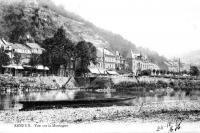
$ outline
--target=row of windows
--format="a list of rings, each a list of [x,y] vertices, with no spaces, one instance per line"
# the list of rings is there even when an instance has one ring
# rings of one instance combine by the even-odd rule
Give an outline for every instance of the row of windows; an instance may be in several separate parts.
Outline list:
[[[108,62],[116,62],[116,59],[111,57],[105,57],[105,61]]]
[[[105,64],[105,68],[108,69],[115,69],[115,64]]]
[[[32,49],[32,53],[42,53],[42,51],[38,49]]]
[[[105,69],[115,69],[115,64],[110,63],[106,63],[103,65],[103,63],[98,63],[96,66],[96,67],[103,68],[104,68],[104,65],[105,65]],[[91,65],[91,67],[93,67],[96,65]]]
[[[21,53],[30,53],[28,54],[32,53],[28,50],[20,49],[15,49],[16,52]]]
[[[133,70],[139,69],[143,70],[148,69],[157,69],[159,68],[155,65],[150,63],[151,64],[139,62],[134,61],[133,64]]]
[[[38,54],[42,54],[42,50],[36,49],[31,50],[30,52],[30,50],[22,49],[14,49],[13,51],[20,53],[29,54],[34,53]]]

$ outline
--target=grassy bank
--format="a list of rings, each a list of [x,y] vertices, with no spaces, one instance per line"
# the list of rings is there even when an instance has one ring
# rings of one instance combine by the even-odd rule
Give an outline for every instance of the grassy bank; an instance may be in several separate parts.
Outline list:
[[[124,89],[138,90],[145,89],[145,91],[149,91],[157,89],[162,89],[171,88],[176,91],[177,90],[187,90],[185,91],[194,90],[200,90],[200,80],[193,80],[179,79],[181,80],[176,79],[147,77],[139,77],[138,80],[135,78],[123,78],[119,76],[120,77],[98,77],[91,81],[85,82],[88,85],[83,85],[83,83],[81,82],[76,81],[73,77],[69,78],[70,77],[58,77],[54,76],[44,77],[18,77],[0,76],[0,90],[5,90],[9,88],[14,89],[12,90],[22,89],[37,90],[54,89],[63,87],[67,89],[68,88],[73,88],[78,86],[81,87],[81,83],[83,87],[85,87],[89,89],[100,89],[110,87],[121,90]]]
[[[128,81],[117,83],[119,84],[114,84],[113,88],[120,89],[127,89],[140,90],[141,88],[147,90],[147,91],[150,90],[161,89],[165,88],[165,89],[169,88],[173,88],[175,90],[186,90],[184,91],[193,90],[200,90],[200,81],[194,80],[183,80],[185,79],[177,80],[165,81],[157,79],[157,80],[153,82],[154,81],[150,82],[146,80],[144,80],[137,82],[126,82]]]
[[[73,81],[67,77],[47,76],[49,77],[18,77],[8,76],[0,75],[0,90],[5,90],[10,89],[16,91],[19,89],[24,90],[38,90],[53,89],[60,88],[64,85],[68,86],[66,84],[68,81],[68,85],[74,87],[74,81]]]

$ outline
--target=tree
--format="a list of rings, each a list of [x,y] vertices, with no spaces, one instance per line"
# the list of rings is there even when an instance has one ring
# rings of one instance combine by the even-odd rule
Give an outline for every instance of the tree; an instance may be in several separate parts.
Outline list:
[[[3,17],[6,23],[6,27],[7,27],[11,30],[8,30],[7,35],[8,35],[11,42],[16,42],[23,43],[25,42],[27,38],[26,36],[31,26],[30,21],[30,19],[25,15],[24,10],[25,6],[21,3],[15,3],[18,4],[17,6],[13,4],[14,5],[7,6],[9,7],[4,10],[5,14],[5,16],[3,16]]]
[[[0,47],[0,69],[2,72],[2,66],[5,66],[10,64],[10,58],[5,52],[2,47],[1,49]]]
[[[182,74],[188,74],[188,73],[185,69],[184,71],[183,69]]]
[[[59,28],[52,38],[49,38],[43,41],[43,48],[47,51],[42,54],[42,59],[45,60],[43,64],[44,66],[44,64],[50,67],[53,73],[57,73],[57,72],[61,65],[62,65],[66,68],[70,66],[71,64],[71,58],[74,58],[74,45],[70,40],[66,38],[65,30],[64,31],[63,27]]]
[[[159,71],[162,76],[163,74],[163,70],[161,70]]]
[[[155,68],[154,70],[153,68],[153,74],[157,73],[156,72]]]
[[[14,55],[13,59],[15,64],[19,65],[21,62],[21,54],[17,53],[14,53]]]
[[[77,75],[79,75],[79,76],[86,73],[88,72],[88,68],[87,68],[90,64],[90,62],[94,62],[92,63],[96,64],[96,48],[92,43],[83,41],[79,42],[76,46],[68,39],[66,37],[65,31],[62,26],[61,28],[59,28],[52,38],[49,38],[43,41],[43,48],[47,51],[43,53],[41,57],[43,66],[45,64],[51,68],[52,72],[56,74],[59,69],[61,65],[65,67],[66,68],[70,66],[71,66],[71,59],[73,58],[77,64],[75,70]]]
[[[149,69],[147,70],[143,70],[141,71],[141,75],[148,76],[152,75],[151,74],[151,70]]]
[[[163,70],[163,71],[164,76],[167,72],[166,70]]]
[[[85,74],[88,73],[89,69],[88,71],[88,66],[89,66],[91,62],[95,64],[96,64],[96,60],[97,56],[96,55],[96,48],[93,44],[89,42],[82,41],[78,43],[75,48],[75,56],[76,66],[75,73],[77,76],[81,76],[83,74],[85,78]]]
[[[33,67],[37,66],[40,62],[40,56],[36,54],[32,54],[30,59],[29,64],[30,65]]]
[[[167,71],[167,75],[171,74],[170,73],[170,71]]]
[[[199,76],[199,68],[198,70],[197,66],[191,66],[190,69],[190,75],[195,76]]]
[[[44,52],[39,56],[39,64],[42,64],[44,66],[50,66],[51,63],[49,59],[49,54],[51,54],[46,51],[42,51]]]
[[[160,71],[158,70],[156,70],[156,75],[158,75]]]
[[[30,30],[29,30],[31,34],[34,38],[34,42],[35,40],[39,43],[41,43],[43,42],[39,40],[41,40],[40,38],[44,35],[40,32],[45,30],[43,28],[42,24],[43,26],[44,24],[42,20],[42,18],[40,18],[39,13],[39,8],[36,8],[33,13],[33,15],[30,20],[31,20],[31,25]]]

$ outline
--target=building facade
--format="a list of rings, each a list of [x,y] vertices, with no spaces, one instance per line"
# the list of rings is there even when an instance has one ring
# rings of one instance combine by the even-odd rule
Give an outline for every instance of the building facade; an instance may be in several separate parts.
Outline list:
[[[146,70],[159,70],[159,69],[158,65],[157,65],[153,63],[149,60],[148,59],[145,55],[144,57],[141,53],[134,53],[131,49],[131,58],[129,59],[130,61],[130,68],[134,75],[138,75],[141,71]]]
[[[25,43],[27,44],[14,43],[8,42],[3,39],[0,39],[0,47],[3,47],[4,49],[11,59],[13,58],[15,53],[16,53],[20,54],[21,58],[21,63],[24,64],[28,63],[30,59],[32,53],[33,54],[37,54],[39,55],[43,53],[44,49],[41,47],[36,43]]]
[[[164,63],[167,65],[168,69],[168,71],[173,72],[179,72],[183,70],[184,68],[184,66],[183,68],[184,64],[180,62],[180,59],[173,58],[175,59],[171,59]]]
[[[39,44],[35,43],[26,43],[26,46],[28,46],[31,52],[31,54],[38,54],[38,55],[42,54],[45,49],[42,48]]]
[[[126,68],[126,60],[117,50],[115,54],[116,58],[116,64],[115,68],[118,70],[125,70]]]
[[[100,74],[113,73],[111,74],[116,75],[118,74],[117,71],[120,72],[128,72],[129,65],[126,59],[126,58],[123,57],[118,51],[114,52],[110,51],[109,50],[105,48],[97,47],[97,64],[95,65],[91,63],[90,67],[89,65],[89,69],[90,69],[92,73]],[[125,70],[127,70],[128,71],[123,71]],[[120,71],[121,69],[122,71]]]
[[[119,53],[120,52],[112,52],[105,48],[97,47],[97,64],[95,65],[91,63],[91,66],[90,64],[89,69],[93,72],[91,73],[101,74],[105,74],[109,73],[109,72],[113,74],[117,74],[115,70],[120,70],[124,68],[125,66],[126,65],[122,63],[125,63],[125,59],[123,58],[122,57]]]
[[[102,48],[98,47],[97,50],[97,57],[98,67],[103,68],[101,69],[111,70],[115,70],[116,66],[116,58],[115,54],[114,54],[110,51],[104,48]]]

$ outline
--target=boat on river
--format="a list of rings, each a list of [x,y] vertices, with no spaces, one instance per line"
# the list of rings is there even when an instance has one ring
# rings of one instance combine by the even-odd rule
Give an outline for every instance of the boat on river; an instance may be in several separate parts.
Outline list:
[[[114,104],[135,99],[135,97],[123,97],[119,98],[111,98],[93,99],[83,99],[65,100],[55,100],[45,101],[47,100],[39,101],[22,101],[22,100],[17,102],[23,105],[23,108],[20,110],[35,109],[46,108],[53,107],[57,108],[68,107],[80,107],[85,106],[89,107],[94,106],[99,106],[114,105]]]

